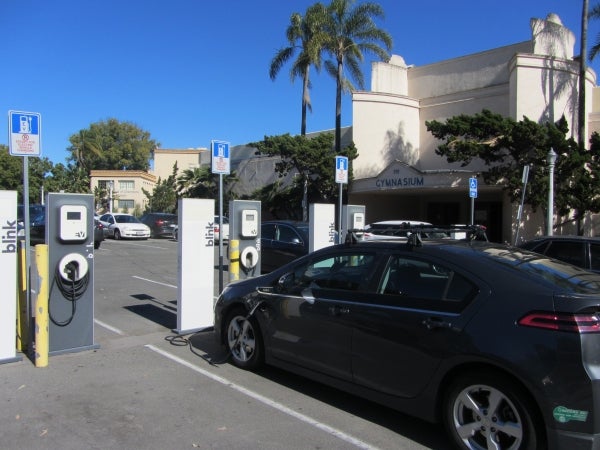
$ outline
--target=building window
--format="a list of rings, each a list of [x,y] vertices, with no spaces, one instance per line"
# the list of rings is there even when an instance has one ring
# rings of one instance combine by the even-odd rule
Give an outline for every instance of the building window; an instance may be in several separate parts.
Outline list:
[[[135,206],[134,200],[125,200],[119,199],[118,202],[118,209],[124,211],[133,211],[133,210]]]
[[[134,191],[135,187],[135,185],[134,180],[120,180],[119,183],[119,189],[121,192],[126,191]]]
[[[109,188],[109,181],[107,180],[99,180],[98,183],[98,187],[99,189],[103,189],[108,190]]]

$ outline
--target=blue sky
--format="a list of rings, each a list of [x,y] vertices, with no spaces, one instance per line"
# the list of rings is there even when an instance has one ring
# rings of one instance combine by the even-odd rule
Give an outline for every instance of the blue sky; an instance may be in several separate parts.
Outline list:
[[[3,32],[0,108],[7,132],[0,137],[0,144],[8,144],[8,110],[40,112],[42,124],[42,155],[57,163],[65,163],[70,136],[98,121],[114,118],[132,123],[149,132],[162,148],[186,148],[209,147],[212,139],[228,141],[235,145],[258,141],[266,135],[300,134],[301,80],[291,83],[287,64],[274,82],[270,80],[268,71],[271,60],[279,48],[286,45],[285,32],[292,12],[303,13],[315,0],[168,0],[2,0],[0,6],[0,28]],[[432,0],[416,2],[401,0],[379,0],[387,16],[378,24],[392,35],[394,42],[392,53],[402,56],[407,64],[422,65],[528,40],[531,35],[529,23],[531,18],[544,18],[551,12],[558,14],[564,24],[576,34],[575,54],[579,54],[581,0],[505,0],[501,2],[484,0]],[[333,129],[335,123],[335,82],[325,73],[312,72],[312,112],[307,119],[307,131]],[[342,108],[342,126],[352,125],[351,97],[345,94]],[[371,55],[366,55],[364,69],[366,88],[370,88]],[[600,31],[600,22],[591,22],[588,31],[591,45]],[[600,58],[590,66],[600,74]]]

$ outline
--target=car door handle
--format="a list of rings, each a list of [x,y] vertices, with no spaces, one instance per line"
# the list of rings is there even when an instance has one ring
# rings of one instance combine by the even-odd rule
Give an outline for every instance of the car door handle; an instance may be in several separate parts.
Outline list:
[[[451,328],[452,324],[443,320],[439,318],[430,318],[432,317],[425,319],[421,323],[426,326],[429,330],[440,328]]]
[[[348,314],[350,311],[350,309],[346,307],[332,306],[331,305],[328,309],[331,315],[338,316],[342,315],[343,314]]]

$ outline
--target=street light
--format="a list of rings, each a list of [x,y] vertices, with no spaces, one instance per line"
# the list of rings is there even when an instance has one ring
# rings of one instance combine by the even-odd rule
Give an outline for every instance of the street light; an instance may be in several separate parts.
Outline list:
[[[557,156],[552,147],[547,155],[547,160],[549,172],[549,185],[548,200],[547,223],[547,235],[552,237],[553,233],[553,223],[554,201],[554,169]]]
[[[111,179],[108,184],[109,184],[109,213],[112,213],[113,211],[113,191],[114,183]]]

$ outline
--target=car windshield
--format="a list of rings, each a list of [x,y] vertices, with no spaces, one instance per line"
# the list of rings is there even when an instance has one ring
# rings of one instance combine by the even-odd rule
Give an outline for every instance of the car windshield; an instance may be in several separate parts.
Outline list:
[[[115,221],[118,223],[139,223],[139,220],[133,216],[123,215],[119,215],[115,216]]]
[[[566,292],[575,293],[598,293],[600,290],[600,275],[560,261],[547,258],[543,256],[526,251],[522,252],[518,249],[509,249],[501,250],[495,247],[484,251],[489,257],[504,265],[520,271],[527,274],[530,279],[539,281],[560,288]]]

